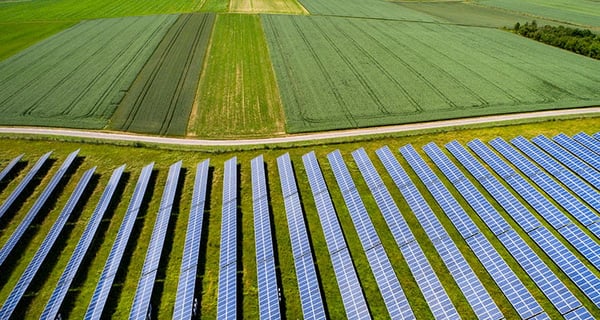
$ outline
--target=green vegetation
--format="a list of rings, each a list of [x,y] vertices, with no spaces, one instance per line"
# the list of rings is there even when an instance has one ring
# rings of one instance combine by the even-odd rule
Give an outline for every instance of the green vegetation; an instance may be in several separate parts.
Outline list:
[[[600,7],[597,1],[593,0],[580,0],[576,1],[566,0],[477,0],[477,3],[484,6],[490,6],[523,13],[535,17],[540,17],[558,21],[567,22],[587,26],[600,26]]]
[[[305,14],[308,12],[295,0],[231,0],[229,6],[229,12],[250,13],[275,13],[298,14]]]
[[[172,23],[176,20],[176,16],[157,16],[95,20],[83,22],[0,63],[0,110],[3,114],[0,124],[7,125],[35,125],[86,128],[103,128],[127,89]]]
[[[0,47],[0,61],[1,61],[20,51],[41,40],[72,26],[74,24],[70,22],[42,22],[38,23],[0,23],[0,43],[3,43]]]
[[[595,105],[600,104],[600,94],[596,85],[600,79],[600,64],[592,60],[536,43],[496,29],[454,26],[439,24],[307,16],[263,16],[263,22],[286,114],[288,132],[314,131],[393,124],[504,113]],[[530,59],[534,56],[544,56],[543,60]]]
[[[171,219],[164,252],[156,285],[155,298],[158,303],[154,309],[159,319],[171,318],[191,197],[196,163],[210,157],[212,170],[201,253],[202,260],[198,275],[201,284],[200,313],[203,318],[214,318],[216,314],[216,300],[220,235],[223,162],[236,155],[240,166],[240,243],[242,255],[242,314],[244,318],[255,318],[258,313],[253,222],[251,195],[250,159],[264,153],[268,175],[271,208],[284,300],[284,311],[289,319],[301,317],[301,313],[287,224],[275,158],[288,151],[292,158],[329,314],[334,320],[345,316],[310,188],[302,165],[301,156],[312,150],[316,152],[332,196],[337,213],[372,314],[379,318],[386,318],[386,311],[354,228],[326,158],[326,154],[339,148],[345,158],[402,285],[409,294],[409,300],[418,318],[427,318],[430,314],[387,227],[350,155],[351,151],[364,146],[418,240],[430,258],[444,285],[460,309],[470,314],[453,281],[446,276],[447,272],[406,203],[375,156],[374,150],[385,145],[390,146],[404,167],[408,168],[397,152],[397,148],[410,143],[418,150],[426,143],[434,141],[441,146],[455,138],[464,143],[476,137],[486,141],[499,136],[509,138],[519,135],[530,137],[539,134],[550,136],[562,132],[571,135],[583,130],[591,134],[600,130],[598,117],[481,129],[458,130],[409,136],[392,136],[371,141],[274,149],[261,149],[246,151],[204,151],[120,146],[21,139],[17,137],[0,139],[3,150],[0,160],[1,169],[16,155],[25,152],[26,166],[8,183],[0,186],[0,203],[7,197],[38,157],[48,150],[56,150],[52,158],[56,161],[18,211],[5,216],[0,223],[0,244],[4,243],[16,225],[32,204],[66,155],[79,147],[82,162],[56,196],[52,210],[44,213],[28,232],[29,237],[17,257],[9,259],[0,276],[0,301],[4,301],[56,218],[82,173],[93,166],[98,166],[98,183],[90,192],[84,207],[61,236],[62,240],[53,251],[56,258],[46,264],[18,310],[17,318],[38,318],[85,227],[113,168],[126,163],[128,175],[117,200],[102,224],[93,246],[94,254],[85,260],[82,271],[68,294],[64,317],[81,318],[87,306],[132,194],[135,183],[142,167],[152,161],[156,162],[155,178],[148,191],[149,195],[140,213],[125,260],[109,298],[110,305],[107,315],[113,318],[125,318],[129,312],[157,212],[169,165],[183,159],[185,169],[180,188],[181,193]],[[458,246],[508,318],[518,316],[452,226],[419,181],[419,187]],[[502,247],[498,246],[500,252],[553,318],[559,315]],[[592,313],[599,317],[598,311],[569,280],[561,276],[570,288]],[[493,243],[498,244],[472,211],[465,205],[466,210]],[[414,182],[419,180],[407,169]]]
[[[298,0],[311,15],[316,15],[369,18],[397,20],[418,21],[424,21],[433,22],[437,20],[429,15],[425,14],[406,8],[401,8],[390,2],[386,1],[338,0],[331,0],[327,1],[315,0]]]
[[[527,22],[523,25],[516,23],[513,30],[518,34],[550,45],[571,51],[589,57],[600,60],[600,36],[591,32],[590,30],[584,30],[560,26],[556,27],[550,26],[545,26],[539,27],[535,19],[531,24]]]
[[[167,135],[185,135],[189,116],[191,111],[199,79],[216,14],[182,14],[166,34],[131,86],[112,117],[110,127],[117,130]]]
[[[200,81],[195,107],[190,120],[189,133],[202,137],[217,138],[233,138],[241,136],[265,136],[284,133],[281,102],[259,16],[243,14],[220,14],[217,18],[205,69]]]

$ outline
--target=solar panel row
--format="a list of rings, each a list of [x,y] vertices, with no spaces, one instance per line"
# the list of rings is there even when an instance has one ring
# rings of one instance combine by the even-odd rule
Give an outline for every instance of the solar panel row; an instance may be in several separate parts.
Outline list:
[[[512,276],[504,262],[498,255],[494,254],[495,250],[489,250],[494,247],[485,245],[485,237],[480,237],[474,236],[467,239],[467,243],[478,250],[476,253],[478,257],[483,258],[487,265],[491,267],[491,275],[503,290],[508,299],[513,305],[522,318],[528,319],[537,315],[545,315],[544,311],[531,294],[522,284],[517,278]],[[496,236],[503,234],[510,230],[510,226],[498,213],[495,209],[456,166],[434,143],[430,143],[423,148],[427,154],[441,170],[444,175],[449,179],[455,181],[454,185],[469,204]],[[501,281],[504,276],[508,282]],[[529,275],[530,270],[524,269]]]
[[[59,183],[77,155],[80,150],[76,150],[67,156],[67,157],[59,169],[54,175],[49,183],[40,195],[19,225],[11,235],[9,239],[0,250],[0,267],[12,251],[44,205]]]
[[[200,249],[200,243],[202,234],[203,222],[209,167],[209,159],[197,164],[194,186],[190,211],[188,219],[188,224],[183,252],[182,259],[173,315],[173,319],[191,319],[195,312],[194,307],[194,299],[197,268]]]
[[[318,213],[332,263],[342,298],[346,313],[347,319],[369,319],[371,318],[361,286],[357,275],[340,225],[320,168],[314,152],[310,152],[302,157]]]
[[[112,175],[95,209],[92,214],[86,227],[77,245],[74,250],[72,255],[59,280],[40,317],[42,319],[54,320],[58,315],[61,306],[71,284],[76,275],[79,268],[91,244],[100,223],[116,189],[126,165],[123,165],[113,171]]]
[[[89,304],[84,319],[89,320],[101,318],[107,299],[124,253],[147,188],[148,182],[152,174],[154,163],[151,163],[143,168],[137,182],[127,210],[112,247]]]
[[[573,136],[573,139],[590,150],[596,153],[596,155],[600,155],[600,141],[595,139],[586,133],[584,132],[579,132],[579,133]]]
[[[281,315],[279,301],[279,288],[277,283],[271,225],[269,209],[264,160],[262,154],[251,161],[253,209],[254,215],[255,238],[258,288],[260,317],[262,319],[279,319]]]
[[[95,167],[86,171],[80,180],[60,214],[48,233],[32,259],[11,292],[0,310],[0,319],[9,319],[35,276],[43,263],[55,242],[58,238],[63,228],[86,188],[96,168]]]
[[[295,267],[304,319],[321,319],[325,318],[325,312],[312,255],[312,250],[309,241],[294,174],[289,154],[287,153],[277,158],[278,168],[290,235]]]
[[[132,319],[142,320],[146,318],[150,306],[150,302],[157,272],[169,222],[172,211],[173,203],[181,170],[182,160],[170,166],[170,167],[155,223],[147,251],[143,267],[134,298],[129,318]]]
[[[233,157],[225,162],[225,167],[223,183],[222,214],[219,271],[219,280],[217,308],[217,319],[236,319],[237,315],[237,189],[237,158]]]
[[[519,200],[515,197],[494,177],[490,177],[479,181],[492,196],[506,211],[530,236],[540,230],[547,230],[527,209]],[[534,280],[554,305],[559,308],[567,301],[577,301],[576,304],[568,304],[569,309],[560,309],[562,315],[582,305],[558,278],[549,269],[541,273],[544,277],[539,277],[539,281]],[[592,277],[597,279],[586,266],[581,263],[563,244],[556,240],[556,244],[562,246],[554,249],[560,250],[562,254],[556,254],[556,250],[550,251],[545,251],[549,256],[569,278],[582,288],[584,283],[582,278],[589,279]],[[457,142],[455,141],[447,144],[448,150],[456,156],[469,172],[474,173],[480,173],[488,170]],[[534,253],[524,241],[514,248],[516,249],[529,251],[524,255],[530,258]],[[538,256],[535,266],[539,268],[543,264],[542,260]],[[500,235],[499,238],[503,243],[507,243],[507,237]],[[544,281],[555,284],[551,287],[544,285]],[[573,269],[572,261],[577,262],[577,270]],[[541,246],[538,238],[532,236],[532,239]],[[556,239],[553,234],[547,232],[546,236]],[[526,267],[527,261],[523,260],[519,262]],[[515,250],[510,253],[516,255],[520,255]]]
[[[554,136],[552,140],[563,148],[567,150],[574,155],[585,162],[590,166],[596,169],[596,170],[600,170],[600,157],[596,154],[590,151],[590,150],[579,143],[572,138],[562,133],[561,134]]]
[[[22,155],[19,155],[10,161],[8,165],[0,172],[0,183],[16,165],[24,155],[25,154],[20,154]]]
[[[16,199],[20,196],[23,191],[28,185],[33,178],[41,168],[52,153],[53,152],[48,152],[42,156],[30,170],[27,174],[19,184],[13,191],[0,207],[0,217],[1,219],[4,215],[12,205]]]
[[[362,245],[367,257],[370,266],[389,313],[392,319],[413,319],[415,317],[396,275],[389,259],[382,245],[378,235],[371,221],[367,211],[357,190],[343,159],[340,152],[337,150],[327,156],[337,182]]]

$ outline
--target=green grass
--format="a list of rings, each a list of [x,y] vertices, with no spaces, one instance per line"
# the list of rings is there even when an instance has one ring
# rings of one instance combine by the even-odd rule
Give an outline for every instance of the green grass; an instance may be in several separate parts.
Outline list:
[[[165,135],[174,135],[185,136],[188,120],[194,100],[199,79],[215,18],[215,14],[182,14],[166,34],[127,92],[111,119],[110,128],[118,130]]]
[[[495,29],[424,23],[304,16],[263,16],[263,22],[286,114],[286,128],[288,132],[315,131],[416,122],[494,114],[595,105],[600,104],[600,94],[593,84],[600,81],[600,64],[596,61],[547,46]]]
[[[275,159],[287,151],[291,155],[305,212],[329,314],[333,318],[345,317],[319,220],[300,156],[312,150],[316,152],[372,314],[375,318],[385,318],[386,311],[350,218],[326,158],[326,154],[336,149],[342,152],[378,232],[417,317],[426,319],[430,314],[387,227],[349,153],[360,147],[365,148],[419,242],[432,260],[434,268],[459,309],[466,315],[471,314],[434,250],[405,201],[374,154],[375,149],[388,145],[406,169],[406,164],[396,149],[410,142],[418,150],[426,143],[434,141],[440,146],[456,138],[463,144],[474,138],[487,141],[498,136],[508,139],[518,135],[530,137],[540,134],[551,136],[560,132],[571,135],[583,130],[591,134],[600,130],[597,117],[478,129],[450,130],[443,133],[424,133],[408,136],[399,135],[359,142],[287,147],[241,151],[165,148],[126,147],[113,145],[39,140],[35,138],[0,138],[3,150],[0,160],[0,169],[17,155],[24,152],[27,165],[10,182],[0,185],[0,203],[4,200],[41,154],[49,150],[55,150],[52,158],[55,162],[17,213],[11,213],[0,222],[0,244],[4,243],[67,154],[81,147],[82,162],[56,196],[55,209],[43,215],[28,231],[29,236],[19,256],[9,260],[0,277],[0,301],[4,301],[51,226],[82,173],[93,166],[97,166],[98,181],[81,213],[71,221],[61,239],[65,239],[53,251],[55,259],[45,265],[17,313],[22,318],[37,318],[41,312],[86,224],[113,169],[125,162],[129,176],[119,199],[102,224],[93,246],[95,254],[87,259],[67,297],[69,302],[64,314],[70,318],[82,318],[128,204],[141,168],[152,161],[156,161],[155,182],[148,190],[149,196],[136,224],[126,262],[122,267],[109,299],[111,306],[108,314],[114,318],[125,318],[129,311],[156,216],[169,165],[179,160],[184,160],[185,173],[182,177],[181,196],[173,213],[166,243],[172,244],[163,253],[154,299],[158,318],[170,318],[174,301],[193,185],[196,162],[211,158],[210,192],[207,199],[209,205],[205,214],[205,230],[201,255],[203,259],[198,276],[201,284],[201,316],[208,318],[215,317],[219,251],[223,162],[236,155],[240,166],[240,243],[242,255],[242,316],[254,319],[258,312],[255,263],[254,235],[251,196],[250,160],[260,154],[264,154],[268,176],[269,193],[280,272],[283,280],[284,310],[288,318],[302,317],[287,225]],[[450,234],[489,290],[508,319],[517,315],[472,254],[458,233],[436,206],[419,181],[418,186]],[[468,212],[552,317],[557,315],[550,304],[506,252],[472,211],[465,205]],[[559,272],[568,286],[595,316],[600,316],[594,306]],[[407,170],[413,181],[418,182],[412,171]],[[553,270],[557,270],[553,263],[549,263]]]
[[[298,0],[311,15],[370,18],[377,19],[416,21],[425,21],[432,22],[437,20],[434,17],[408,8],[400,8],[396,5],[387,1],[372,1],[350,0],[331,0],[327,1],[313,0]]]
[[[0,125],[32,125],[89,128],[103,128],[127,89],[172,23],[176,20],[176,16],[157,16],[93,20],[81,23],[25,50],[0,63],[0,110],[3,114]]]
[[[69,22],[41,22],[37,23],[0,23],[0,43],[3,43],[0,47],[0,61],[1,61],[30,46],[41,40],[51,36],[59,32],[72,26],[75,23]]]
[[[220,14],[217,18],[205,68],[201,77],[195,104],[188,130],[190,135],[209,138],[233,138],[241,136],[268,136],[284,133],[282,108],[277,85],[271,64],[259,16],[243,14]]]

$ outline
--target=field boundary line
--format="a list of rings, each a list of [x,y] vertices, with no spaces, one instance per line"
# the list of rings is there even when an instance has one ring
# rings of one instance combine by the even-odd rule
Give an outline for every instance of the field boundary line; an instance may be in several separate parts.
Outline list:
[[[83,130],[30,127],[0,127],[0,133],[9,134],[25,134],[59,136],[107,140],[177,145],[182,146],[244,146],[274,144],[301,142],[372,135],[386,134],[429,129],[446,128],[509,121],[550,117],[581,115],[600,113],[600,107],[591,107],[510,114],[447,120],[386,126],[346,130],[341,130],[304,134],[296,134],[282,137],[251,139],[223,140],[190,139],[148,136],[132,134]]]

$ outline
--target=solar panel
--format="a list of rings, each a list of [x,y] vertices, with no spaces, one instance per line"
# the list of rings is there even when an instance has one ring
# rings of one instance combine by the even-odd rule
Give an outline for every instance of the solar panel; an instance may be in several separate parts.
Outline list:
[[[84,319],[88,320],[101,318],[103,310],[126,247],[145,194],[148,183],[151,176],[154,163],[151,163],[143,168],[137,182],[127,210],[112,247],[93,294],[87,310]]]
[[[233,157],[225,162],[225,167],[223,183],[222,214],[219,271],[219,282],[217,306],[217,319],[235,319],[237,315],[237,215],[237,158]]]
[[[502,173],[504,180],[524,199],[528,202],[530,206],[564,237],[577,250],[596,267],[600,269],[600,246],[586,234],[580,230],[577,226],[572,224],[571,220],[567,217],[542,194],[494,153],[482,142],[478,140],[473,140],[467,144],[475,152],[495,171],[499,174]],[[528,219],[537,220],[533,215]],[[575,229],[579,230],[578,233]]]
[[[77,155],[80,150],[76,150],[69,155],[55,174],[49,183],[39,196],[23,220],[11,235],[9,239],[0,250],[0,267],[17,244],[44,205],[59,183]]]
[[[342,298],[346,313],[347,319],[361,319],[370,318],[370,316],[366,301],[348,249],[332,202],[316,157],[314,152],[310,152],[302,157],[317,209],[330,256]]]
[[[531,139],[532,142],[544,150],[561,163],[577,174],[597,189],[600,189],[600,176],[596,170],[577,158],[543,135],[539,135]]]
[[[598,212],[600,212],[600,193],[593,188],[572,172],[564,167],[528,140],[522,137],[518,137],[511,140],[511,143],[528,156],[577,195],[579,197]]]
[[[183,252],[182,259],[173,315],[173,319],[191,319],[194,313],[193,309],[197,268],[202,234],[204,212],[208,178],[209,160],[207,159],[197,165],[190,212],[188,219],[188,224]]]
[[[93,212],[85,229],[77,245],[74,250],[68,263],[59,280],[40,317],[42,319],[55,319],[59,312],[64,299],[72,282],[75,277],[80,266],[91,244],[98,227],[117,187],[126,165],[123,165],[113,171],[112,175],[96,207]]]
[[[268,203],[268,197],[263,156],[261,155],[251,160],[252,184],[252,189],[255,235],[257,274],[259,308],[261,319],[278,319],[281,317],[279,301],[279,288],[277,283],[271,225]]]
[[[312,252],[307,233],[306,226],[299,197],[297,190],[295,178],[289,154],[287,153],[277,158],[278,169],[284,198],[284,202],[287,218],[298,284],[304,319],[319,319],[325,317],[325,313],[315,268],[312,256]]]
[[[2,181],[15,166],[20,160],[23,156],[25,154],[20,154],[22,155],[19,155],[10,161],[8,165],[0,172],[0,182]]]
[[[27,174],[0,207],[0,217],[1,219],[15,201],[20,195],[40,169],[49,157],[52,152],[48,152],[42,156],[30,170]]]
[[[596,169],[596,170],[600,170],[600,157],[596,154],[589,151],[589,149],[583,146],[568,136],[562,133],[553,137],[553,141],[558,144],[565,149],[585,162],[590,166]]]
[[[86,188],[96,168],[95,167],[86,171],[75,188],[68,201],[37,251],[8,297],[0,310],[0,319],[9,319],[44,261],[61,232],[72,212]]]
[[[403,195],[440,256],[477,316],[497,319],[503,318],[502,313],[497,306],[462,254],[452,240],[408,175],[394,156],[389,148],[385,147],[377,150],[378,157],[383,160],[384,166]],[[376,171],[363,149],[359,149],[356,155],[362,154],[362,166],[365,171],[371,171],[376,176]],[[406,159],[413,159],[418,156],[412,147],[406,146],[399,150]],[[443,289],[432,270],[431,278],[436,281],[438,286]],[[427,181],[432,182],[435,177],[431,175],[424,175]],[[428,262],[424,259],[423,263]]]
[[[413,319],[414,315],[381,242],[351,177],[349,172],[339,151],[337,150],[327,156],[337,182],[341,190],[350,215],[366,255],[387,309],[392,319],[402,318]]]
[[[595,139],[589,135],[584,132],[581,132],[573,136],[573,139],[590,150],[594,152],[598,155],[600,155],[600,141]]]
[[[176,192],[182,165],[182,160],[170,166],[169,172],[161,200],[158,212],[147,251],[139,282],[136,291],[130,313],[130,319],[145,320],[149,307],[155,280],[166,235],[172,210],[174,198]]]

